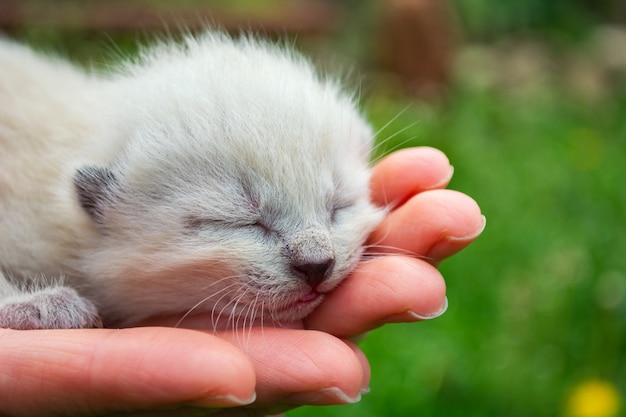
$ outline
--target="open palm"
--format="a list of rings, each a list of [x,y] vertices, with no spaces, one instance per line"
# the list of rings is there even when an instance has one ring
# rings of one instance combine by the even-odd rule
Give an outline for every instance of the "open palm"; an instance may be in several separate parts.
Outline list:
[[[202,329],[211,321],[202,315],[188,318],[183,324],[186,328],[172,328],[179,317],[154,320],[139,327],[120,329],[51,330],[19,331],[0,328],[0,415],[16,416],[89,415],[117,415],[140,416],[267,415],[305,404],[338,404],[357,401],[369,384],[370,373],[366,357],[350,340],[385,323],[417,321],[441,315],[447,304],[444,280],[435,267],[439,262],[464,248],[478,236],[484,227],[484,218],[475,202],[465,194],[444,189],[452,175],[452,168],[442,152],[426,147],[402,150],[390,155],[375,166],[371,186],[374,201],[391,207],[390,213],[368,242],[371,255],[306,319],[290,328],[254,328],[246,330],[245,336],[231,331],[216,334]]]

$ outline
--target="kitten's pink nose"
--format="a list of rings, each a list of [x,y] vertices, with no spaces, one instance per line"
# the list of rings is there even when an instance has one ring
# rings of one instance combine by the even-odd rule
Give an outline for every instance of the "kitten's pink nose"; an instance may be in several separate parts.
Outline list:
[[[333,258],[330,258],[319,262],[296,264],[292,264],[291,268],[295,275],[309,284],[314,289],[329,276],[332,271],[335,262]]]

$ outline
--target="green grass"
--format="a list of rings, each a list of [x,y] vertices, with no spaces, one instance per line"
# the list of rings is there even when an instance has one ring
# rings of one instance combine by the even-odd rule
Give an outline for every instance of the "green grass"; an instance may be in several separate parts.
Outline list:
[[[388,150],[398,146],[431,145],[446,151],[456,169],[451,187],[475,197],[487,218],[487,229],[471,248],[443,263],[441,269],[447,279],[450,308],[444,316],[431,322],[407,325],[389,325],[372,333],[361,345],[371,361],[373,376],[370,393],[357,405],[318,408],[306,407],[288,413],[292,417],[317,416],[564,416],[564,405],[573,386],[596,377],[612,383],[624,395],[626,391],[626,149],[626,94],[615,93],[612,98],[592,105],[578,100],[556,87],[544,89],[540,94],[513,94],[461,86],[440,108],[412,105],[380,135],[382,139],[418,121],[383,147]],[[381,127],[406,107],[406,103],[374,96],[367,105],[374,124]]]

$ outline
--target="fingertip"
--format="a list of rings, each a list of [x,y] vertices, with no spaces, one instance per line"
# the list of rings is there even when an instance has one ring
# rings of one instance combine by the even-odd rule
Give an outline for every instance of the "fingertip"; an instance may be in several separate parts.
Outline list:
[[[314,374],[308,373],[307,390],[290,394],[286,400],[291,403],[296,404],[326,405],[355,403],[359,401],[363,392],[368,389],[370,378],[370,367],[365,356],[355,344],[331,336],[324,332],[308,330],[309,343],[316,347],[314,361],[317,368],[317,382]]]
[[[395,253],[403,251],[428,260],[435,264],[461,250],[468,245],[481,234],[485,224],[485,219],[476,201],[461,192],[447,189],[443,190],[430,190],[414,196],[402,206],[392,212],[370,236],[368,240],[369,252],[388,253]]]
[[[259,399],[256,404],[264,404],[280,402],[297,405],[310,404],[320,405],[343,404],[359,397],[363,385],[369,382],[369,366],[363,356],[359,356],[358,348],[322,331],[289,329],[267,327],[262,329],[251,330],[247,351],[256,366]]]
[[[450,202],[450,207],[455,207],[449,222],[450,227],[429,249],[425,255],[438,262],[460,251],[469,245],[481,235],[485,229],[487,220],[485,215],[482,214],[480,208],[475,200],[464,194],[457,192],[450,192],[453,198]]]
[[[395,255],[397,256],[381,256],[361,264],[357,268],[345,281],[330,294],[324,303],[307,318],[307,326],[347,338],[369,331],[385,323],[417,321],[415,317],[410,316],[411,312],[425,316],[440,310],[445,300],[446,285],[442,275],[434,266],[424,260]],[[342,320],[335,320],[339,314]]]
[[[360,387],[360,394],[365,394],[370,391],[371,369],[369,362],[366,356],[362,350],[352,341],[348,341],[344,340],[348,347],[352,349],[356,357],[361,364],[363,371],[362,379]]]
[[[204,332],[192,330],[163,328],[147,328],[143,331],[158,332],[157,339],[153,341],[153,348],[144,355],[146,377],[155,381],[154,390],[157,398],[165,391],[179,398],[182,403],[196,406],[215,407],[225,407],[249,404],[256,399],[256,381],[254,367],[250,360],[239,348],[220,338]],[[158,378],[150,374],[157,372]]]
[[[396,206],[400,205],[412,196],[426,190],[444,188],[449,183],[454,171],[447,156],[440,150],[430,147],[416,147],[403,149],[390,154],[374,165],[371,181],[372,198],[378,205],[389,205]]]

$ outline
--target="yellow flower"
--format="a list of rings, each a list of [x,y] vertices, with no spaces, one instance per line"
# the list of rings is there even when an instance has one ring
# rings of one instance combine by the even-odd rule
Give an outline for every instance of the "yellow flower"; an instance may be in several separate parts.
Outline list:
[[[581,383],[573,389],[568,398],[567,407],[567,415],[571,417],[614,417],[618,415],[621,399],[618,391],[614,385],[609,382],[597,379],[593,379]]]

